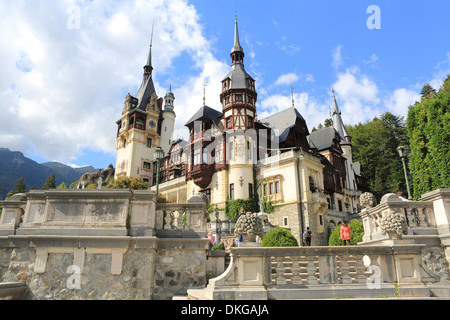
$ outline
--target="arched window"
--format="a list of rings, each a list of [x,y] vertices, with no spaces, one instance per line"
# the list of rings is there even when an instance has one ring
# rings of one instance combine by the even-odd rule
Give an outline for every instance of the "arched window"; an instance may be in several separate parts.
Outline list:
[[[316,193],[317,188],[315,186],[314,180],[310,175],[309,178],[310,191],[314,193],[315,191]]]

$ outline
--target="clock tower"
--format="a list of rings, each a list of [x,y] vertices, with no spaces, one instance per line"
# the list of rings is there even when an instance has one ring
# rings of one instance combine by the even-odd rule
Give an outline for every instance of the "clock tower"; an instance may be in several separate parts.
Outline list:
[[[171,103],[169,108],[165,108],[171,111],[170,117],[164,115],[163,106],[164,99],[157,96],[152,77],[152,44],[151,42],[147,62],[144,68],[144,73],[142,83],[135,97],[128,94],[125,99],[125,102],[121,118],[116,122],[118,126],[116,145],[117,153],[115,174],[116,178],[121,176],[136,177],[141,178],[147,182],[151,182],[153,178],[153,170],[152,165],[156,148],[170,143],[170,141],[161,141],[172,136],[173,126],[168,125],[166,118],[171,118],[175,119],[175,114],[173,111],[173,94],[170,92]],[[164,135],[161,133],[164,129]]]

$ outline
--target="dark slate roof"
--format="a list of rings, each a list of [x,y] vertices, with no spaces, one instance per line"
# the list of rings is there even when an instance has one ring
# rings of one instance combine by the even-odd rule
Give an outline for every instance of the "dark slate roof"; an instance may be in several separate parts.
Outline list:
[[[152,76],[149,76],[146,80],[145,77],[138,92],[136,96],[138,100],[138,104],[137,108],[143,110],[145,110],[148,102],[150,98],[156,91],[153,83]]]
[[[224,78],[223,80],[224,80],[228,78],[231,80],[230,85],[230,89],[248,89],[248,83],[247,79],[249,78],[253,79],[245,70],[243,65],[239,63],[235,63],[237,64],[232,65],[231,70]]]
[[[341,139],[345,141],[344,138],[349,136],[349,135],[343,123],[341,115],[341,112],[338,107],[335,96],[334,95],[334,90],[333,92],[333,127],[335,128],[339,135]]]
[[[273,129],[278,129],[280,137],[280,143],[285,141],[289,133],[289,130],[295,125],[297,118],[304,120],[300,113],[298,112],[296,108],[291,107],[287,109],[260,120],[261,123]]]
[[[217,126],[218,122],[218,118],[222,116],[221,112],[207,106],[203,106],[197,111],[185,125],[187,126],[197,120],[204,118],[212,120]]]
[[[313,145],[320,151],[331,147],[333,143],[333,139],[335,138],[336,130],[332,127],[326,127],[319,130],[310,133],[309,138],[310,141],[312,141]]]

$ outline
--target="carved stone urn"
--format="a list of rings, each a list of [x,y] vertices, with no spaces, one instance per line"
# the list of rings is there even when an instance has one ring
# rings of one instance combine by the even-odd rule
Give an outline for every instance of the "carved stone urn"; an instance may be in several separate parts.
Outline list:
[[[236,222],[235,227],[235,233],[243,236],[243,242],[256,242],[256,237],[259,236],[262,238],[264,234],[264,226],[263,222],[256,213],[249,213],[240,216]]]
[[[364,192],[366,193],[361,194],[360,199],[360,204],[365,208],[371,208],[375,206],[376,206],[377,202],[375,197],[372,193],[368,192]]]
[[[380,224],[381,234],[384,235],[388,234],[390,240],[401,240],[403,236],[407,234],[408,228],[405,217],[401,213],[395,212],[388,212],[384,214],[380,220]]]

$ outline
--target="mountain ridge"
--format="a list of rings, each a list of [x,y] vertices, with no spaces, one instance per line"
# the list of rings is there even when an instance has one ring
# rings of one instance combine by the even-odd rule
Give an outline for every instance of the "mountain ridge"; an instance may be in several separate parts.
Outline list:
[[[69,187],[72,182],[79,179],[84,173],[91,172],[95,172],[99,170],[91,166],[76,168],[57,162],[48,162],[40,164],[33,160],[24,156],[22,152],[18,151],[11,151],[9,148],[0,148],[0,200],[4,199],[10,190],[12,190],[16,182],[22,177],[24,178],[28,191],[32,188],[42,188],[48,176],[54,173],[57,187],[63,182]]]

